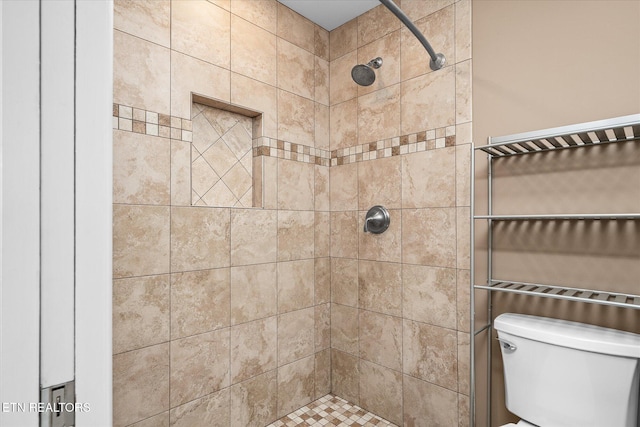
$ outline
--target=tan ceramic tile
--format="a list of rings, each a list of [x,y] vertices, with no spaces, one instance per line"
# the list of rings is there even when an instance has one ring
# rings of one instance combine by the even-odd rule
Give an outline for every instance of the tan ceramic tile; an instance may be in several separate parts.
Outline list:
[[[278,172],[279,166],[282,161],[276,158],[268,157],[261,157],[262,163],[262,206],[266,209],[278,209],[281,197],[283,206],[295,205],[299,204],[305,208],[311,204],[308,199],[314,196],[308,191],[305,198],[294,191],[290,191],[290,187],[293,182],[289,182],[293,177],[285,171],[281,178]],[[299,172],[308,172],[305,166],[301,162],[296,166]],[[284,186],[281,195],[278,188],[281,184]],[[305,182],[295,181],[295,184],[303,184]]]
[[[472,120],[472,70],[471,59],[463,62],[456,64],[455,68],[456,78],[456,123],[465,123]]]
[[[315,25],[311,21],[289,8],[278,2],[277,36],[282,38],[312,53],[315,51]]]
[[[316,166],[314,167],[315,179],[315,211],[330,211],[330,168],[325,166]]]
[[[358,307],[358,261],[355,259],[339,258],[331,258],[331,300],[332,302],[353,307]]]
[[[403,311],[404,317],[410,319],[452,329],[456,328],[456,269],[411,265],[405,264],[403,268]]]
[[[177,340],[171,341],[171,405],[174,407],[222,389],[229,386],[229,368],[230,364],[229,347],[229,328],[223,329]]]
[[[115,354],[151,345],[169,341],[170,306],[169,283],[169,275],[163,275],[115,280],[113,284],[113,353]]]
[[[205,106],[193,102],[191,115],[193,136],[192,134],[192,146],[194,150],[193,161],[198,156],[206,152],[214,144],[220,139],[220,129],[216,129],[207,119],[203,111],[211,111]]]
[[[358,251],[358,232],[360,232],[358,225],[357,211],[331,212],[331,256],[344,258],[349,257],[355,257]]]
[[[330,108],[317,102],[315,104],[315,137],[314,146],[316,149],[329,150],[331,138],[330,135]]]
[[[169,207],[157,206],[113,205],[113,272],[114,278],[169,273],[170,225],[169,220],[170,216]]]
[[[432,14],[415,21],[415,25],[425,36],[429,41],[436,53],[442,53],[445,57],[447,66],[455,64],[455,50],[454,38],[455,34],[454,21],[454,6],[452,5]],[[401,72],[402,80],[407,80],[420,75],[433,72],[430,67],[429,63],[431,58],[428,53],[419,41],[407,28],[403,28],[401,32],[402,54]],[[425,129],[431,129],[430,126]]]
[[[470,334],[461,332],[458,332],[458,390],[460,393],[469,394],[470,362]]]
[[[113,66],[114,80],[113,92],[114,96],[114,103],[141,108],[165,114],[169,112],[170,104],[170,53],[169,49],[124,33],[115,29],[114,34],[114,62]]]
[[[359,354],[361,358],[397,371],[401,371],[402,367],[402,318],[361,310],[359,320],[360,337],[359,338],[360,345]]]
[[[277,287],[276,264],[262,264],[231,268],[231,324],[237,324],[269,316],[275,315],[277,311]]]
[[[445,207],[455,206],[456,166],[456,150],[454,146],[441,149],[432,150],[410,154],[402,157],[402,199],[404,208]]]
[[[231,207],[237,204],[238,200],[236,196],[229,188],[223,180],[219,180],[202,196],[201,203],[195,203],[199,206],[220,207]]]
[[[373,206],[378,205],[384,206],[388,209],[394,209],[402,207],[401,204],[402,165],[400,156],[378,159],[374,161],[367,161],[358,163],[358,210],[367,210]]]
[[[234,0],[231,4],[231,12],[254,24],[259,26],[272,33],[276,33],[277,17],[277,9],[278,3],[274,0],[262,0],[258,1],[254,0]]]
[[[463,0],[455,3],[455,38],[456,44],[455,48],[456,54],[455,62],[460,62],[471,58],[472,53],[471,44],[472,31],[471,27],[472,23],[472,9],[471,0]]]
[[[293,94],[282,90],[278,90],[278,139],[298,144],[309,146],[314,146],[315,131],[314,128],[315,107],[315,103],[310,99]]]
[[[330,303],[326,303],[321,305],[317,305],[314,307],[315,313],[315,350],[317,351],[330,348],[330,324],[331,318]]]
[[[230,396],[229,389],[224,389],[182,405],[175,408],[171,409],[171,427],[205,427],[215,425],[225,426],[229,424],[229,408]]]
[[[358,217],[358,232],[359,246],[358,257],[362,259],[393,262],[401,262],[402,258],[402,211],[398,209],[389,209],[390,224],[389,227],[383,234],[363,233],[366,215],[366,211],[360,211]]]
[[[134,424],[129,425],[132,427],[170,427],[170,421],[169,410],[160,414],[151,417]]]
[[[358,24],[358,47],[361,47],[376,40],[387,33],[400,29],[401,23],[395,15],[382,5],[380,5],[364,13],[357,18]]]
[[[458,372],[457,354],[458,348],[456,331],[409,320],[404,320],[403,331],[403,371],[407,374],[451,390],[457,390]]]
[[[314,398],[314,357],[310,356],[287,365],[281,366],[278,370],[278,416],[281,417],[311,402]]]
[[[230,6],[231,0],[207,0],[214,4],[228,11],[232,10],[231,9],[231,4]]]
[[[465,144],[463,145],[456,146],[456,206],[470,206],[471,197],[470,192],[471,179],[470,176],[470,166],[472,151],[471,144]]]
[[[419,425],[458,426],[458,400],[457,393],[422,380],[413,377],[408,375],[404,375],[403,383],[404,421],[405,425]]]
[[[277,365],[276,354],[277,356],[277,318],[275,316],[235,326],[231,330],[231,381],[233,385],[239,382],[255,376],[275,369]]]
[[[397,263],[386,263],[380,262],[359,260],[359,296],[360,308],[386,314],[397,316],[402,316],[402,265]]]
[[[329,302],[331,297],[331,273],[330,258],[315,258],[315,280],[314,287],[315,299],[314,304],[321,304]]]
[[[315,261],[312,259],[299,261],[283,262],[278,262],[278,309],[279,313],[283,313],[309,307],[314,304],[314,279]]]
[[[225,267],[230,266],[230,213],[229,209],[194,207],[173,207],[171,213],[171,260],[172,272]]]
[[[282,159],[278,159],[278,175],[277,179],[278,195],[278,209],[310,210],[314,210],[314,165]]]
[[[356,210],[358,206],[358,162],[337,167],[330,168],[330,199],[331,209],[334,211]]]
[[[316,57],[314,58],[315,70],[315,81],[314,100],[317,102],[327,106],[329,105],[330,88],[329,81],[329,62],[320,58]]]
[[[356,405],[360,403],[359,394],[359,376],[360,378],[359,359],[354,356],[332,348],[331,359],[331,373],[332,393],[341,397]]]
[[[116,0],[114,3],[114,28],[151,42],[170,48],[170,18],[171,4],[170,0],[144,0],[132,2],[127,0]]]
[[[401,106],[402,113],[401,117],[402,123],[401,134],[409,134],[423,131],[427,129],[432,129],[455,125],[455,78],[454,67],[446,67],[435,72],[420,76],[402,83]]]
[[[315,24],[314,29],[315,34],[314,39],[314,54],[318,57],[326,61],[329,61],[329,50],[330,36],[330,32],[323,28]]]
[[[458,427],[470,427],[470,401],[469,396],[464,395],[459,393],[458,396],[458,412],[459,416],[458,421]]]
[[[272,210],[242,209],[231,209],[231,265],[234,266],[272,262],[276,262],[277,224],[277,212]]]
[[[169,409],[169,344],[165,343],[115,355],[113,359],[113,389],[118,391],[113,396],[113,426],[125,426]]]
[[[172,3],[171,12],[172,17],[171,26],[171,49],[227,69],[230,65],[230,16],[229,12],[209,2],[189,2],[180,1]]]
[[[171,140],[171,205],[187,206],[191,204],[191,143],[177,140]]]
[[[357,54],[355,50],[337,59],[331,61],[329,66],[330,72],[330,105],[334,105],[357,97],[357,84],[351,79],[351,70],[357,63]]]
[[[358,95],[360,96],[369,93],[400,83],[400,38],[401,32],[396,30],[358,49],[358,64],[366,64],[370,61],[378,57],[382,58],[383,62],[381,67],[375,71],[375,80],[373,84],[369,86],[358,86]]]
[[[231,19],[231,71],[235,72],[268,84],[275,86],[276,82],[276,36],[269,32],[232,14]]]
[[[324,396],[331,392],[331,349],[328,348],[319,352],[315,353],[315,397],[316,399]]]
[[[230,97],[230,74],[228,70],[172,50],[171,57],[171,115],[183,118],[190,118],[192,103],[191,94],[194,93],[209,98],[229,103]]]
[[[457,232],[457,268],[464,269],[470,269],[470,255],[471,241],[470,230],[470,208],[466,207],[457,208],[457,216],[456,220]]]
[[[170,179],[170,140],[163,138],[159,138],[131,132],[114,131],[113,150],[113,203],[169,205],[170,196],[169,189]]]
[[[315,307],[310,307],[304,309],[285,313],[278,316],[278,365],[281,366],[295,361],[313,354],[314,350],[315,336]]]
[[[278,62],[277,71],[277,80],[279,88],[309,99],[314,99],[315,91],[315,62],[314,55],[310,52],[278,37],[277,44],[277,58]]]
[[[403,10],[408,17],[414,21],[419,20],[440,10],[454,3],[455,0],[433,0],[429,1],[419,0],[403,0],[401,5]]]
[[[406,263],[455,268],[456,264],[456,212],[454,208],[430,208],[426,209],[404,209],[402,215],[403,262]]]
[[[278,213],[278,261],[286,261],[313,258],[314,254],[314,228],[315,215],[313,211],[296,211],[280,210]]]
[[[330,254],[330,212],[315,212],[315,257],[328,257]]]
[[[236,73],[231,73],[231,102],[258,112],[262,113],[263,136],[277,137],[277,101],[276,88],[272,86]]]
[[[330,106],[330,127],[331,131],[330,140],[330,146],[331,150],[346,148],[357,145],[357,141],[358,129],[357,125],[358,121],[358,102],[356,98],[334,105]]]
[[[364,361],[360,361],[360,407],[373,411],[379,416],[398,425],[402,425],[402,373],[371,363]]]
[[[230,273],[228,268],[217,269],[171,274],[171,333],[172,339],[198,334],[229,326],[230,322]]]
[[[352,19],[352,20],[331,31],[329,34],[330,42],[330,60],[332,61],[343,56],[344,55],[357,49],[358,45],[357,46],[358,24],[357,19]]]
[[[457,330],[466,332],[470,331],[470,270],[457,270]]]
[[[383,139],[395,137],[400,134],[400,99],[401,87],[399,83],[362,96],[358,97],[358,144],[363,144]]]
[[[244,382],[236,384],[231,387],[231,427],[264,426],[276,419],[277,387],[277,371],[273,370],[264,374],[259,375]]]
[[[359,334],[358,317],[358,309],[333,303],[331,306],[331,347],[353,355],[358,355],[358,338]]]

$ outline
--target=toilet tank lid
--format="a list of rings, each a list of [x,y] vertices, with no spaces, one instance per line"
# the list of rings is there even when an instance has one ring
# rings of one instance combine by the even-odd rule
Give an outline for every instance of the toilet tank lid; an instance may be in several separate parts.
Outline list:
[[[516,336],[542,342],[580,350],[625,357],[640,358],[640,335],[628,332],[592,325],[545,317],[508,313],[504,313],[494,319],[494,329]]]

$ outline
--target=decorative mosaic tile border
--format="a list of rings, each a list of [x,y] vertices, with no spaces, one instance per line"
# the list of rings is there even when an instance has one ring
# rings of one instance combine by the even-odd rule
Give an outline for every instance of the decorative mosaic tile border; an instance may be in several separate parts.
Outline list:
[[[192,121],[178,117],[140,109],[115,103],[113,105],[113,129],[127,131],[149,135],[180,140],[188,142],[192,142]]]
[[[330,160],[330,151],[307,146],[266,137],[262,137],[253,140],[254,144],[253,151],[253,157],[263,156],[274,157],[325,166],[329,166]]]

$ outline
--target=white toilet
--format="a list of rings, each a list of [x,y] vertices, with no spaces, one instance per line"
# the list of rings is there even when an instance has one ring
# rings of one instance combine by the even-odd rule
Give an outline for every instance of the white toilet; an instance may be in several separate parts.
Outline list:
[[[640,335],[586,324],[542,317],[506,313],[497,317],[494,322],[500,343],[504,367],[506,406],[508,410],[522,419],[516,426],[565,427],[640,427],[639,403],[640,395]]]

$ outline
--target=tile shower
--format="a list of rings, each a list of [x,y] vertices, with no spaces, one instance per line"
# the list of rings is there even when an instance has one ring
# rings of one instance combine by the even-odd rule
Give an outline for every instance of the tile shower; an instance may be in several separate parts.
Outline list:
[[[405,27],[381,5],[329,33],[274,0],[114,1],[114,249],[113,342],[114,426],[264,426],[331,392],[398,425],[468,425],[469,162],[471,135],[471,3],[466,0],[406,0],[396,2],[447,58],[449,66],[434,73],[428,67],[428,55]],[[252,189],[241,178],[232,199],[204,201],[209,182],[193,180],[198,151],[200,125],[214,125],[215,120],[197,123],[203,107],[192,105],[192,94],[228,109],[257,112],[255,117],[230,120],[252,136],[250,156],[240,155],[216,172],[218,178],[239,165],[239,176],[251,175]],[[362,233],[364,214],[374,204],[386,205],[391,214],[391,228],[378,236]],[[374,86],[358,87],[350,78],[351,67],[380,55],[385,59]],[[216,131],[221,138],[229,129]]]

